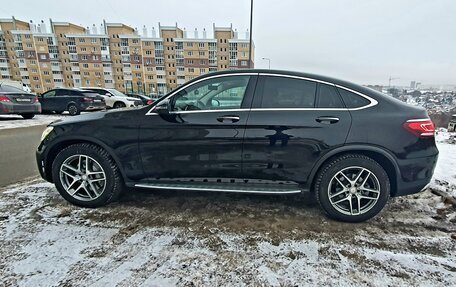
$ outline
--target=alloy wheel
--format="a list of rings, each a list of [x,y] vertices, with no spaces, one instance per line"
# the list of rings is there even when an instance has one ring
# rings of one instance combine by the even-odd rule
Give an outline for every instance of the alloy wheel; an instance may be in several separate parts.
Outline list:
[[[68,194],[76,199],[83,201],[91,201],[96,199],[102,195],[106,187],[106,175],[100,164],[90,156],[78,154],[68,157],[61,165],[59,173],[61,182],[65,190]]]
[[[366,213],[373,207],[374,207],[379,198],[381,190],[379,181],[373,172],[366,168],[357,166],[353,166],[342,169],[332,177],[328,187],[328,194],[331,205],[340,212],[347,215],[360,215]]]

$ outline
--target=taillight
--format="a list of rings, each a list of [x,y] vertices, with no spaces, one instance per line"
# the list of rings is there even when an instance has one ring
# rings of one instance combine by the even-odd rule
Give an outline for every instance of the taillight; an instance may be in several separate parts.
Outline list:
[[[84,102],[93,102],[93,98],[85,97],[83,98]]]
[[[404,127],[409,131],[417,136],[421,138],[430,138],[434,137],[435,131],[435,127],[433,123],[430,119],[412,119],[404,123]]]
[[[39,101],[38,97],[35,97],[34,103],[40,102]]]
[[[151,100],[147,100],[147,105],[149,105],[153,103],[155,101]]]
[[[0,102],[11,102],[11,100],[7,97],[3,95],[0,95]]]

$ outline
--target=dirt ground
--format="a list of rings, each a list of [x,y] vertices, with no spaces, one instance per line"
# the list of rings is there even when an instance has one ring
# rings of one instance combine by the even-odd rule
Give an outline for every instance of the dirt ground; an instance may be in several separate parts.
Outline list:
[[[72,206],[63,200],[52,185],[39,179],[33,179],[23,183],[7,187],[0,191],[0,279],[5,286],[195,286],[301,286],[317,284],[323,286],[456,286],[456,240],[450,237],[456,232],[456,209],[428,191],[415,195],[393,199],[380,215],[366,223],[348,224],[333,221],[324,216],[310,195],[296,196],[268,196],[208,193],[131,190],[117,203],[98,209],[85,209]]]

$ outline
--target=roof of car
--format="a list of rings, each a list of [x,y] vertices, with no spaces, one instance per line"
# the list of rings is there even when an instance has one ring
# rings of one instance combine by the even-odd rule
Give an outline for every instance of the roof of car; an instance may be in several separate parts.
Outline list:
[[[364,86],[348,81],[326,76],[316,74],[308,73],[293,71],[282,70],[260,69],[239,69],[241,70],[218,71],[206,74],[196,78],[191,81],[194,81],[202,78],[209,77],[216,75],[230,74],[247,73],[254,73],[269,74],[291,76],[301,77],[334,84],[365,94],[372,95],[372,94],[383,97],[386,96],[379,92]]]
[[[352,85],[359,86],[357,84],[347,81],[327,76],[320,75],[316,74],[308,73],[293,71],[282,70],[260,69],[243,69],[239,70],[218,71],[207,74],[201,77],[208,76],[212,76],[220,74],[243,73],[253,73],[272,74],[287,75],[300,77],[312,79],[324,82],[327,82],[342,85],[347,87]]]

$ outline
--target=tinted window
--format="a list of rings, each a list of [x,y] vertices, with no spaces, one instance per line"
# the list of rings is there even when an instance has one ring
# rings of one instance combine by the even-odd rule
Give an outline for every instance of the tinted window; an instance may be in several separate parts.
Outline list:
[[[173,110],[176,111],[199,110],[212,110],[235,109],[240,108],[249,82],[250,76],[227,76],[225,77],[209,79],[193,85],[179,92],[173,99]]]
[[[313,108],[314,106],[316,90],[316,83],[311,81],[282,77],[266,76],[262,78],[263,86],[261,108]]]
[[[361,96],[341,88],[337,88],[347,108],[356,108],[364,106],[370,104],[370,101],[365,98]]]
[[[335,87],[333,86],[328,85],[324,84],[319,84],[319,88],[317,104],[316,106],[319,108],[343,108],[344,106],[339,96]]]
[[[65,90],[56,90],[56,96],[67,96],[69,95],[69,91]]]
[[[18,88],[10,86],[5,85],[1,85],[0,88],[0,92],[6,92],[10,93],[8,92],[17,93],[24,93],[24,91]]]

